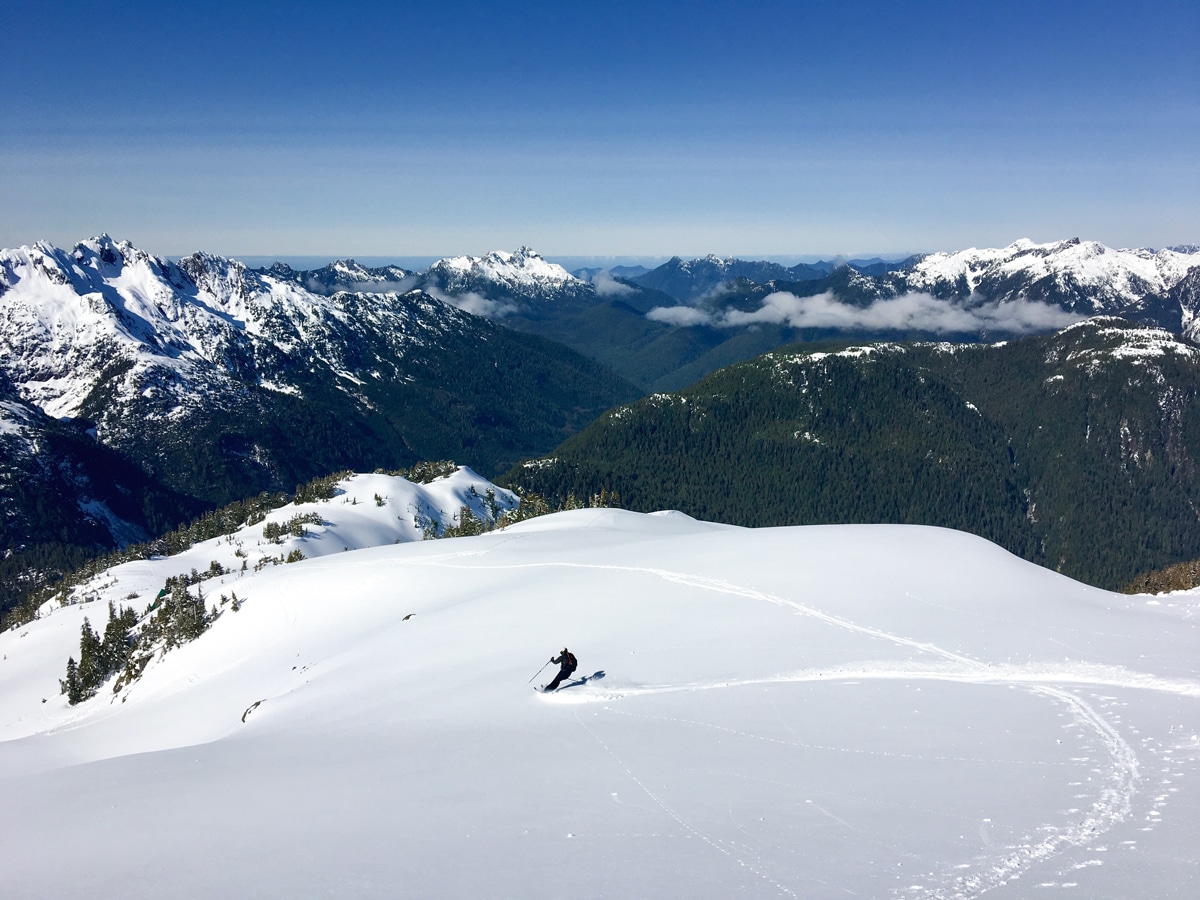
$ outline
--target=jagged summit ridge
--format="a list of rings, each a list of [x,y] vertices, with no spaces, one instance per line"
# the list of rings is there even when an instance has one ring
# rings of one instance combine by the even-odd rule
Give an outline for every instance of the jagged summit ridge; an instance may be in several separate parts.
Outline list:
[[[1023,238],[1003,248],[972,248],[950,253],[935,253],[923,257],[894,281],[909,290],[924,290],[936,295],[947,292],[985,293],[993,300],[998,294],[1013,300],[1017,294],[1053,296],[1087,293],[1091,310],[1099,313],[1111,310],[1115,304],[1131,302],[1151,293],[1163,294],[1180,281],[1193,267],[1200,266],[1200,256],[1175,250],[1112,249],[1098,242],[1075,238],[1043,245]],[[1074,305],[1085,308],[1089,303],[1079,302]]]
[[[547,261],[537,252],[524,245],[513,251],[492,251],[481,257],[465,255],[440,259],[423,272],[410,271],[398,266],[366,267],[352,259],[337,260],[319,269],[299,271],[282,262],[255,272],[290,283],[315,293],[328,295],[341,291],[365,293],[390,292],[402,293],[415,289],[422,289],[472,311],[480,309],[495,314],[498,308],[508,312],[509,307],[482,306],[470,297],[460,302],[459,296],[476,294],[506,301],[537,300],[564,293],[573,294],[587,291],[588,284],[558,265]]]
[[[396,352],[421,339],[420,332],[450,326],[466,314],[424,294],[315,294],[278,272],[248,270],[241,262],[198,251],[174,264],[102,234],[65,252],[43,242],[0,253],[0,275],[5,287],[0,334],[6,369],[25,396],[54,416],[80,416],[101,374],[117,364],[128,368],[127,389],[136,393],[155,392],[143,382],[152,370],[163,389],[177,384],[176,401],[185,404],[198,379],[213,384],[229,379],[298,391],[297,378],[317,364],[358,379],[363,364],[350,361],[352,344],[382,338]],[[349,265],[340,267],[344,274],[354,273]]]
[[[336,260],[319,269],[298,271],[285,263],[277,262],[268,268],[255,271],[296,285],[314,293],[329,295],[341,291],[370,293],[405,292],[419,285],[419,276],[399,266],[367,267],[353,259]]]
[[[526,246],[521,246],[515,251],[492,251],[482,257],[460,256],[442,259],[432,265],[426,277],[444,290],[451,291],[478,286],[482,282],[518,291],[540,290],[559,288],[567,285],[580,286],[584,284],[561,266],[547,261],[537,252]]]

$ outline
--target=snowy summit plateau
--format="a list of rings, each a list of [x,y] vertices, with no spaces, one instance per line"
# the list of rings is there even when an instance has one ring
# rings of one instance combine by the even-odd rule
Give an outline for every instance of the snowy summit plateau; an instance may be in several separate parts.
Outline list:
[[[516,499],[462,469],[422,485],[382,474],[346,477],[324,499],[286,506],[263,520],[174,556],[126,563],[101,574],[24,626],[0,634],[0,825],[7,853],[0,879],[4,897],[408,896],[437,897],[1167,897],[1196,884],[1194,839],[1200,826],[1200,643],[1193,597],[1122,596],[1080,585],[962,533],[909,525],[744,529],[695,521],[681,514],[583,508],[527,520],[474,537],[418,541],[420,523],[473,504],[481,517],[500,515]],[[137,679],[70,707],[57,688],[85,625],[103,633],[109,608],[133,607],[143,628],[163,579],[192,573],[187,590],[206,598],[217,618],[196,639],[154,656]],[[539,666],[566,644],[579,658],[578,677],[550,696],[531,690]]]

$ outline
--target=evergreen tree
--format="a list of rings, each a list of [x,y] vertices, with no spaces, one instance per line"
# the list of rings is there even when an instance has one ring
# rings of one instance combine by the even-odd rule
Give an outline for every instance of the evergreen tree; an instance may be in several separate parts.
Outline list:
[[[103,638],[101,652],[105,677],[125,667],[133,647],[133,640],[130,632],[137,620],[136,613],[131,609],[124,608],[116,609],[112,601],[109,601],[109,618]]]
[[[73,657],[69,657],[66,669],[66,678],[60,681],[61,692],[67,696],[69,705],[75,705],[85,699],[79,676],[78,667]]]
[[[81,627],[80,648],[80,658],[78,672],[81,689],[86,697],[94,694],[106,675],[102,642],[100,638],[91,626],[89,620],[85,618]]]

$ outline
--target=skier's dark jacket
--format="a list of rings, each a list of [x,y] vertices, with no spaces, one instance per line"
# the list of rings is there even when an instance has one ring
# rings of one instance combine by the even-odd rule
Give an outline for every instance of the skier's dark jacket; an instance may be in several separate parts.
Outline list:
[[[555,664],[560,664],[564,676],[568,676],[574,672],[577,667],[577,661],[575,655],[564,648],[564,652],[558,657],[552,659],[551,662]]]

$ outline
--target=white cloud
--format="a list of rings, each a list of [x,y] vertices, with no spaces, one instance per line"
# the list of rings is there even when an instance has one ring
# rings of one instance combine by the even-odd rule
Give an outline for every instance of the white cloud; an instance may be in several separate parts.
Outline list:
[[[646,313],[646,317],[652,320],[678,326],[686,326],[709,325],[713,324],[713,317],[710,313],[688,306],[677,306],[673,307],[657,307]]]
[[[714,315],[689,307],[658,308],[647,313],[648,318],[674,325],[713,325],[719,327],[740,327],[758,324],[778,324],[798,328],[824,328],[848,330],[910,330],[942,333],[992,331],[1020,334],[1061,328],[1085,318],[1045,303],[1023,300],[966,306],[923,293],[908,293],[895,298],[877,300],[864,307],[848,305],[829,292],[802,298],[787,292],[776,292],[765,297],[759,309],[749,312],[734,310]]]
[[[591,282],[599,296],[619,296],[634,293],[634,288],[615,279],[607,269],[602,269],[594,274],[591,278]]]
[[[474,292],[466,292],[454,295],[448,294],[428,284],[425,288],[426,292],[437,299],[461,309],[466,312],[491,319],[499,319],[517,311],[517,307],[511,303],[492,300]]]

